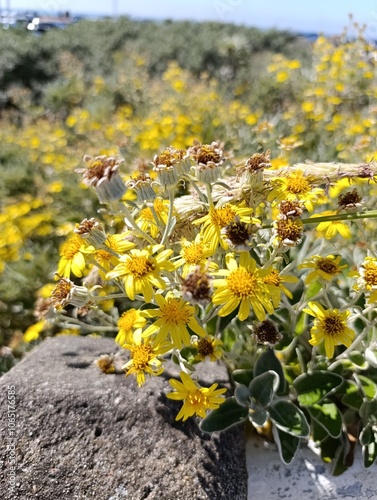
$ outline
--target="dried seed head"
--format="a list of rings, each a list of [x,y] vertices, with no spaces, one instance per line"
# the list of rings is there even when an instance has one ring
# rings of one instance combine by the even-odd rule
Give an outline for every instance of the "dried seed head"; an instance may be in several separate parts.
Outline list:
[[[251,173],[255,172],[259,170],[271,167],[270,158],[270,152],[268,149],[266,152],[260,153],[256,153],[246,160],[243,170],[247,170]]]
[[[255,338],[257,342],[266,345],[274,345],[280,342],[282,338],[282,334],[278,330],[274,322],[268,319],[266,319],[252,328]]]
[[[358,192],[356,188],[350,192],[342,194],[338,197],[338,207],[341,209],[354,209],[362,206],[362,198]]]
[[[156,193],[152,186],[152,179],[148,173],[140,173],[137,177],[129,179],[126,184],[128,188],[136,190],[135,191],[139,202],[149,201],[153,201],[156,197]]]
[[[75,286],[73,282],[66,278],[60,278],[51,295],[51,303],[54,307],[59,309],[65,307],[68,303],[69,296],[71,289]]]
[[[44,319],[47,315],[49,311],[52,304],[52,299],[50,298],[39,297],[36,301],[33,313],[35,317],[36,317],[38,321]]]
[[[195,140],[192,147],[188,148],[188,153],[195,165],[195,173],[198,181],[206,183],[214,183],[220,176],[219,167],[224,163],[225,159],[219,142],[212,142],[210,145],[206,144],[201,144],[199,140]]]
[[[193,145],[188,150],[189,155],[194,161],[198,165],[204,165],[213,164],[219,167],[225,160],[221,146],[219,142],[213,141],[210,145],[201,143],[197,140],[194,140]]]
[[[160,182],[166,189],[178,185],[179,177],[182,175],[189,172],[191,163],[185,151],[176,149],[172,147],[168,147],[158,155],[155,155],[152,163],[153,169],[157,174]]]
[[[96,248],[100,246],[105,242],[107,237],[104,231],[102,225],[94,218],[89,219],[85,219],[79,224],[75,228],[74,232],[80,236],[90,245],[92,245]]]
[[[304,209],[304,205],[302,202],[298,201],[289,201],[285,200],[280,203],[279,208],[280,216],[282,219],[295,218],[299,218],[302,214]]]
[[[205,338],[200,338],[197,343],[198,354],[204,359],[205,357],[213,355],[214,351],[214,346],[212,342],[208,339],[204,337]]]
[[[246,160],[245,164],[237,169],[237,175],[242,177],[242,181],[247,183],[252,186],[260,185],[263,181],[263,169],[271,167],[270,158],[270,152],[268,149],[266,152],[260,153],[256,153]]]
[[[204,273],[200,266],[196,266],[195,270],[187,275],[185,279],[182,279],[182,285],[183,299],[188,301],[193,304],[197,304],[206,305],[211,299],[212,294],[211,279],[209,275],[204,271]]]
[[[96,362],[96,363],[98,367],[103,373],[107,374],[111,374],[115,372],[114,358],[112,356],[105,354],[106,355],[101,355]]]
[[[250,225],[240,221],[238,216],[234,221],[230,223],[221,230],[221,233],[225,235],[226,240],[232,250],[243,251],[249,251],[250,247],[252,235]]]
[[[83,174],[83,182],[87,185],[95,188],[100,204],[120,200],[126,191],[125,185],[119,174],[118,170],[120,165],[124,161],[114,158],[115,157],[98,156],[94,158],[88,155],[84,155],[84,161],[89,165],[83,169],[77,169],[76,172]]]
[[[283,244],[289,246],[297,246],[301,242],[303,233],[303,225],[301,221],[297,219],[279,219],[274,222],[274,232],[278,241]]]

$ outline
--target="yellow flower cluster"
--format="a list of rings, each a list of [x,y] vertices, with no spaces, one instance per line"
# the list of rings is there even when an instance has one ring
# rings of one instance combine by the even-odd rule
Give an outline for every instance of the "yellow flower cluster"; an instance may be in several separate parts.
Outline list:
[[[129,352],[129,359],[124,366],[127,375],[134,375],[140,387],[148,377],[163,373],[166,355],[171,354],[181,367],[181,382],[171,381],[174,391],[169,397],[185,402],[177,418],[185,419],[194,414],[204,417],[207,410],[218,408],[223,400],[221,389],[200,387],[190,376],[196,365],[206,359],[216,361],[242,341],[257,354],[260,346],[295,343],[303,324],[309,326],[314,316],[310,339],[305,340],[308,350],[312,346],[329,359],[342,354],[339,346],[351,347],[357,328],[349,326],[353,319],[352,309],[346,302],[354,303],[365,290],[369,295],[369,303],[375,303],[375,258],[365,256],[358,273],[347,274],[347,268],[357,263],[350,254],[351,241],[361,243],[360,226],[362,220],[377,216],[375,212],[364,208],[363,199],[368,200],[370,185],[363,183],[366,165],[303,164],[276,170],[268,152],[252,154],[241,167],[223,151],[221,143],[202,144],[196,139],[188,150],[178,150],[170,146],[154,157],[149,171],[122,184],[122,175],[113,166],[122,162],[112,157],[102,156],[78,170],[86,180],[95,179],[92,188],[101,198],[103,219],[83,219],[61,247],[57,274],[60,279],[52,293],[49,305],[55,312],[55,322],[64,327],[67,323],[65,307],[69,305],[78,311],[69,318],[69,324],[86,332],[117,332],[116,342]],[[355,295],[338,300],[337,286],[345,287],[357,290]],[[339,233],[336,256],[326,251]],[[372,162],[368,167],[370,182],[374,182],[377,166]],[[330,195],[327,183],[340,194],[336,204]],[[346,178],[355,183],[357,187],[347,191]],[[38,323],[34,331],[40,331],[47,325]],[[286,317],[284,331],[278,321]],[[186,186],[186,194],[180,194],[180,185]],[[159,175],[152,181],[154,170]]]
[[[27,342],[71,328],[82,333],[109,334],[130,353],[124,368],[143,386],[147,377],[161,374],[168,354],[180,364],[182,382],[173,381],[174,399],[185,401],[178,418],[201,415],[221,404],[223,389],[202,388],[191,377],[197,363],[225,358],[234,366],[245,366],[245,357],[255,360],[264,348],[275,344],[295,376],[302,371],[302,358],[292,361],[292,352],[302,348],[301,356],[308,363],[339,363],[357,340],[364,349],[373,340],[374,309],[377,298],[375,231],[376,164],[375,157],[377,93],[376,48],[368,44],[361,33],[357,39],[340,43],[320,37],[314,45],[311,63],[278,56],[264,69],[263,77],[277,97],[272,113],[266,102],[248,101],[240,91],[226,98],[221,83],[204,74],[199,80],[172,62],[160,78],[145,85],[147,74],[142,60],[135,62],[135,71],[129,76],[120,70],[116,76],[118,85],[129,83],[144,105],[99,106],[72,105],[65,117],[52,121],[39,115],[19,129],[12,125],[0,129],[1,142],[10,156],[16,150],[25,165],[23,182],[31,188],[15,193],[10,182],[0,210],[0,273],[7,279],[21,261],[28,263],[39,255],[43,276],[56,271],[56,282],[50,297],[39,294],[36,308],[37,323],[24,333]],[[87,89],[88,96],[101,103],[109,93],[109,83],[98,76]],[[82,169],[76,154],[78,149],[88,152]],[[80,191],[74,171],[84,174]],[[318,157],[333,162],[319,164]],[[313,162],[299,163],[310,156]],[[44,255],[53,255],[45,264]],[[227,142],[213,141],[220,136]],[[256,150],[259,143],[266,151]],[[363,315],[364,327],[358,320]]]

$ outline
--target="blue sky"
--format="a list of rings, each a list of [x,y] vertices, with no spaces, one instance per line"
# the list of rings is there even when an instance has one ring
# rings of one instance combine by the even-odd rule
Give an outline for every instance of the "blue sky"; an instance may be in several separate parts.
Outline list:
[[[164,19],[166,18],[223,21],[231,22],[264,28],[273,27],[298,31],[307,31],[322,32],[330,34],[339,33],[348,22],[348,14],[352,12],[356,20],[368,24],[368,34],[372,37],[377,39],[377,0],[313,0],[309,1],[283,0],[194,0],[187,1],[169,0],[104,0],[97,2],[90,0],[0,0],[0,7],[4,8],[9,3],[13,9],[24,9],[42,11],[63,11],[68,10],[73,13],[99,15],[125,14],[137,18]]]

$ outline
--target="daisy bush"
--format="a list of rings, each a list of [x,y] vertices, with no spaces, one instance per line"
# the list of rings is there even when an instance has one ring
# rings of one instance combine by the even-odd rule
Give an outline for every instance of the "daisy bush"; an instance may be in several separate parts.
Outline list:
[[[375,231],[376,164],[307,163],[275,168],[269,151],[255,152],[240,162],[217,141],[205,145],[196,139],[186,150],[169,146],[151,158],[150,167],[128,176],[121,176],[122,159],[102,155],[85,161],[76,172],[101,200],[101,208],[94,217],[80,221],[61,248],[52,295],[45,299],[41,322],[48,328],[73,329],[82,333],[112,334],[128,358],[123,367],[126,376],[133,376],[139,388],[148,383],[148,378],[161,375],[168,358],[180,366],[180,380],[171,379],[167,398],[177,402],[177,421],[199,416],[201,429],[208,432],[223,430],[242,421],[249,421],[257,431],[276,441],[283,462],[290,463],[303,439],[311,439],[325,461],[333,461],[335,473],[340,473],[350,464],[355,440],[362,444],[364,465],[370,466],[376,458],[375,401],[377,394],[377,344],[375,307],[377,302],[377,253],[372,242]],[[201,387],[196,377],[197,364],[226,362],[232,374],[235,394],[226,396],[226,387]],[[113,373],[117,362],[110,358],[97,363],[105,373]]]
[[[289,464],[303,439],[311,439],[325,462],[331,462],[337,475],[352,463],[355,442],[361,443],[365,467],[373,464],[377,454],[377,347],[375,306],[377,302],[376,195],[376,48],[368,42],[362,29],[354,24],[354,37],[317,38],[307,58],[290,57],[289,51],[254,60],[259,71],[247,67],[247,38],[227,39],[219,74],[169,59],[158,76],[150,54],[122,47],[111,59],[114,70],[110,75],[97,73],[82,88],[83,65],[73,54],[61,52],[60,64],[65,86],[50,86],[42,104],[33,106],[19,87],[12,89],[13,100],[22,110],[27,100],[28,118],[4,114],[2,127],[0,227],[3,237],[0,243],[1,343],[23,348],[53,334],[108,335],[120,345],[126,358],[123,369],[141,387],[164,372],[167,358],[179,365],[180,379],[170,381],[171,391],[167,395],[179,421],[198,416],[203,431],[215,432],[244,421],[277,443],[282,460]],[[196,376],[197,364],[225,362],[232,374],[233,395],[217,384],[202,388]],[[117,370],[112,357],[102,357],[97,363],[106,374]],[[30,311],[35,297],[34,319]]]

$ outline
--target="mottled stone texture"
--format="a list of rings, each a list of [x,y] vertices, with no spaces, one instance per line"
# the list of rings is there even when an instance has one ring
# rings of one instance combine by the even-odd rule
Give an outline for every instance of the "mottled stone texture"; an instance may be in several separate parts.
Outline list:
[[[170,362],[163,376],[150,378],[142,389],[137,389],[134,377],[126,377],[122,374],[104,375],[93,362],[100,354],[117,352],[112,339],[89,338],[65,336],[46,340],[0,379],[2,412],[0,425],[1,447],[0,495],[2,499],[84,500],[88,499],[105,500],[197,500],[206,499],[247,500],[247,477],[243,428],[236,427],[222,434],[212,435],[201,433],[194,418],[184,423],[174,421],[181,403],[168,400],[164,395],[171,390],[167,380],[179,372]],[[15,492],[10,492],[8,480],[9,466],[6,446],[8,433],[7,386],[16,386],[16,449],[17,467]],[[228,385],[227,372],[221,364],[207,363],[200,370],[200,382],[208,386],[215,381]]]

